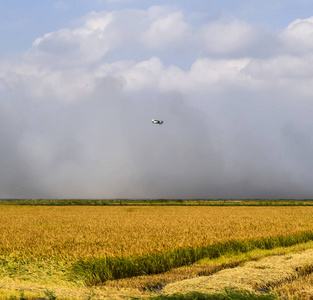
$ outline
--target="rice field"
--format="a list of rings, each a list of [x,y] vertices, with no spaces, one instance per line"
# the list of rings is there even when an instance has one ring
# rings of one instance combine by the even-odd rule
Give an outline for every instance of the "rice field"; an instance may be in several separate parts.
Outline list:
[[[313,231],[313,207],[168,207],[125,207],[121,206],[113,207],[68,206],[64,207],[0,206],[0,254],[12,253],[27,257],[50,257],[84,259],[93,257],[134,256],[162,253],[182,248],[196,248],[234,240],[239,241],[244,240],[295,234],[307,231]]]
[[[229,253],[246,252],[255,249],[270,249],[280,246],[288,246],[307,241],[313,240],[313,206],[166,206],[40,206],[18,205],[0,205],[0,267],[3,278],[21,278],[23,282],[42,283],[49,281],[57,285],[59,279],[63,282],[68,280],[72,285],[81,282],[81,286],[103,284],[107,281],[141,275],[157,274],[179,267],[189,265],[205,257],[212,258]]]

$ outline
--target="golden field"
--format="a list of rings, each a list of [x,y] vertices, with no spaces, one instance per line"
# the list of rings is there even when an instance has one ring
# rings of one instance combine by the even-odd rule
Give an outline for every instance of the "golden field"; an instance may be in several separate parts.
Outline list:
[[[313,230],[313,207],[226,207],[142,206],[138,207],[116,206],[60,206],[56,207],[50,206],[18,206],[2,205],[0,209],[0,255],[15,254],[19,256],[30,257],[82,258],[112,256],[138,256],[143,254],[158,253],[180,248],[204,246],[231,240],[243,240],[294,234],[301,232]]]
[[[164,252],[181,248],[195,248],[235,240],[245,241],[251,239],[260,239],[266,237],[289,236],[303,232],[313,231],[313,206],[157,206],[56,206],[0,205],[0,299],[36,299],[40,298],[51,299],[123,299],[128,296],[147,297],[160,294],[160,288],[177,281],[215,274],[221,270],[235,267],[247,262],[261,259],[268,256],[299,253],[312,248],[312,235],[307,243],[296,245],[297,241],[289,247],[270,249],[254,249],[244,253],[226,252],[217,258],[206,257],[191,264],[175,267],[163,273],[132,277],[106,281],[96,286],[86,284],[86,278],[75,272],[74,265],[81,259],[93,262],[93,258],[125,256],[125,264],[129,257],[142,257],[147,254],[160,254],[160,263]],[[285,285],[280,279],[273,287],[281,295],[298,295],[305,288],[305,295],[309,295],[311,266],[307,275],[296,278],[292,283],[287,280]],[[173,258],[185,253],[173,253]]]

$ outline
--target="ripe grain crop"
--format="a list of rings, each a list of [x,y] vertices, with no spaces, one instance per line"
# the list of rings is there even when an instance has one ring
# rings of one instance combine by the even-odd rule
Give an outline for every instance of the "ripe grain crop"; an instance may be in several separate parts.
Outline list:
[[[183,248],[196,248],[235,240],[239,241],[286,235],[297,234],[302,232],[313,231],[313,207],[179,207],[143,207],[103,206],[99,207],[85,206],[59,206],[55,207],[23,206],[12,206],[2,205],[0,209],[0,254],[12,254],[27,258],[34,258],[47,257],[79,259],[128,256],[133,257],[163,253]]]
[[[188,265],[204,257],[210,258],[222,255],[249,251],[253,249],[271,249],[278,246],[288,246],[313,239],[313,207],[284,207],[280,206],[270,207],[246,207],[172,206],[52,206],[0,205],[0,266],[3,282],[16,277],[23,281],[60,284],[80,286],[101,284],[111,279],[126,278],[143,274],[147,275],[163,272],[179,266]]]

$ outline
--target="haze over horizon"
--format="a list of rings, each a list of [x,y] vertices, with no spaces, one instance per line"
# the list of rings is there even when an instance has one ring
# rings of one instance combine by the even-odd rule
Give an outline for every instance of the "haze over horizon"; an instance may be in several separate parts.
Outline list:
[[[313,0],[263,1],[200,0],[184,3],[180,1],[155,1],[154,6],[143,0],[13,1],[0,1],[0,163],[0,198],[269,198],[313,198],[312,172],[313,166]],[[164,125],[152,125],[152,118],[163,120]]]

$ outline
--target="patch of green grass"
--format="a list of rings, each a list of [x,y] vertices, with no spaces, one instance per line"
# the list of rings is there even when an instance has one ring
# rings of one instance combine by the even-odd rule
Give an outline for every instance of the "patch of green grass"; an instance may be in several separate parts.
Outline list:
[[[244,253],[256,249],[273,249],[277,247],[286,247],[313,240],[313,232],[307,232],[288,236],[281,236],[270,238],[264,238],[256,240],[240,241],[231,241],[205,247],[180,249],[161,254],[157,254],[134,257],[113,257],[95,258],[84,260],[80,260],[73,264],[72,270],[74,274],[82,277],[87,285],[91,286],[103,283],[108,280],[127,278],[144,275],[149,275],[161,273],[168,271],[174,268],[190,265],[206,257],[210,259],[217,258],[226,254],[233,254]]]
[[[68,260],[62,259],[45,259],[37,258],[39,259],[31,258],[26,259],[25,257],[14,255],[0,255],[0,267],[1,279],[5,280],[13,278],[21,282],[25,282],[45,285],[48,284],[58,284],[66,282],[68,286],[75,285],[79,282],[79,278],[75,278],[71,273],[71,266],[73,262]],[[83,284],[81,281],[81,287]],[[72,281],[69,280],[71,277]]]
[[[231,300],[229,299],[236,300],[274,300],[279,299],[277,295],[273,293],[263,294],[257,294],[249,291],[237,290],[225,290],[223,293],[207,294],[195,292],[191,292],[186,294],[161,295],[154,297],[148,299],[150,300]]]

